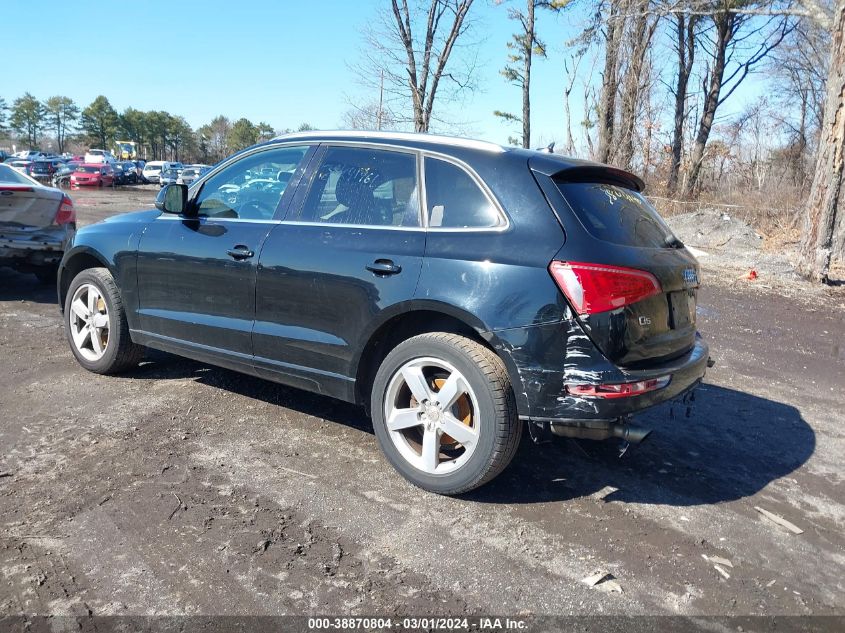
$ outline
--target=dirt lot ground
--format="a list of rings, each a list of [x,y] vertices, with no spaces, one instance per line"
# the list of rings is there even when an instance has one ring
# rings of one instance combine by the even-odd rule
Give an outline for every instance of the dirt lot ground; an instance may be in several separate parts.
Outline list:
[[[407,485],[382,459],[364,413],[345,404],[160,353],[125,377],[101,377],[81,370],[68,349],[52,289],[38,285],[34,277],[0,269],[0,534],[0,614],[474,614],[845,614],[845,292],[737,279],[738,271],[706,269],[699,319],[717,362],[700,389],[690,418],[681,406],[663,406],[640,419],[656,430],[649,441],[618,459],[615,445],[561,440],[541,447],[524,442],[512,466],[492,484],[463,498],[441,498]],[[74,194],[82,224],[151,203],[154,188]],[[796,535],[764,517],[755,506],[778,514],[804,530]],[[600,569],[611,573],[618,582],[588,586],[580,580]],[[608,485],[619,489],[602,500],[592,497]]]

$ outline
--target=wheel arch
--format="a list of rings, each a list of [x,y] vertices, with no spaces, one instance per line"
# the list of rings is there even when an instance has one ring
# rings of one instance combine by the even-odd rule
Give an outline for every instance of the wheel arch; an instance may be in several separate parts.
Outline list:
[[[57,283],[58,288],[59,308],[64,313],[64,306],[68,290],[73,279],[82,271],[91,268],[104,267],[111,270],[106,258],[96,251],[87,247],[79,247],[69,252],[63,259],[59,269]]]
[[[509,354],[505,353],[506,347],[493,332],[489,331],[478,317],[460,308],[436,301],[413,301],[396,307],[370,329],[364,337],[360,352],[354,362],[356,381],[356,400],[369,409],[371,385],[382,360],[401,342],[417,335],[432,332],[447,332],[464,336],[485,346],[498,356],[504,363],[513,385],[518,408],[523,409],[520,397],[524,397],[519,381],[519,373]]]

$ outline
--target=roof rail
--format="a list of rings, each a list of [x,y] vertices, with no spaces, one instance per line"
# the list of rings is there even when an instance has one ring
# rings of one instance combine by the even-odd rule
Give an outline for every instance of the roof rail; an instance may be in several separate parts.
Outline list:
[[[379,140],[389,140],[441,144],[496,153],[502,153],[506,151],[503,146],[490,142],[456,137],[419,133],[371,131],[343,130],[317,130],[279,135],[272,140],[285,140],[308,139],[327,137],[342,139],[366,140],[370,139]]]

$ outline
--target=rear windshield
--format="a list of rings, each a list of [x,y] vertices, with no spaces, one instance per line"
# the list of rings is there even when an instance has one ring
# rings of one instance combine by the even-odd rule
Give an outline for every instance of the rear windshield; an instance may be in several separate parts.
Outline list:
[[[645,198],[636,191],[612,184],[575,182],[556,182],[558,187],[584,227],[593,237],[611,243],[628,246],[651,247],[670,247],[675,245],[677,241],[669,228],[656,211]]]
[[[0,165],[0,183],[30,184],[33,182],[13,169],[5,165]]]

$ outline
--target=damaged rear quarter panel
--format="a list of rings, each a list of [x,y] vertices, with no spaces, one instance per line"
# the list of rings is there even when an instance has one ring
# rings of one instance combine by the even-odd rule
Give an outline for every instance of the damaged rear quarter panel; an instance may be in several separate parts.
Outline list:
[[[522,328],[513,328],[490,333],[499,355],[509,358],[514,368],[512,378],[521,418],[556,419],[610,420],[651,407],[678,396],[698,384],[705,372],[710,350],[702,338],[697,337],[695,346],[687,353],[670,361],[641,370],[627,370],[616,366],[602,355],[574,318]],[[655,378],[669,374],[673,378],[666,388],[631,398],[615,399],[603,399],[574,396],[566,392],[566,383],[620,383]]]

